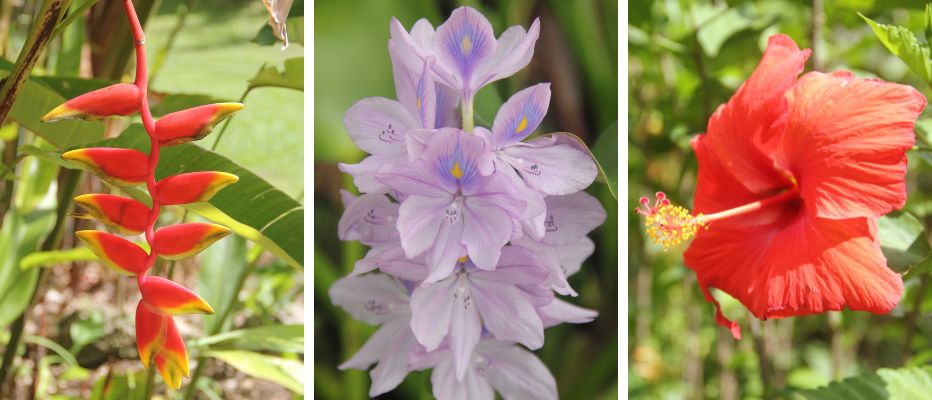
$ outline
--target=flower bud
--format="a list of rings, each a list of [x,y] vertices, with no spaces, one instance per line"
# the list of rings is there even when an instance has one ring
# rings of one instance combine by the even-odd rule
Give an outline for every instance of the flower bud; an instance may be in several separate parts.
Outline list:
[[[150,209],[143,204],[135,200],[119,196],[104,194],[86,194],[74,198],[75,202],[83,207],[93,218],[119,233],[126,235],[137,235],[144,232],[147,228]]]
[[[140,289],[144,301],[164,314],[174,315],[199,313],[204,314],[213,314],[214,312],[210,305],[198,295],[189,289],[179,284],[167,279],[156,276],[148,276],[143,282]]]
[[[119,83],[81,95],[69,100],[52,110],[42,117],[40,121],[47,122],[68,119],[78,119],[95,120],[110,116],[123,116],[132,114],[139,110],[139,90],[135,85],[127,83]]]
[[[143,273],[147,268],[146,262],[148,254],[139,246],[127,240],[115,235],[104,232],[91,230],[86,230],[75,232],[76,237],[86,244],[91,251],[98,257],[103,264],[118,273],[124,275],[135,275]]]
[[[82,165],[99,177],[117,186],[129,187],[145,183],[148,177],[148,157],[143,153],[137,150],[118,148],[83,148],[62,153],[62,159],[78,163]]]
[[[148,368],[153,359],[157,369],[165,381],[167,385],[175,389],[180,388],[182,376],[189,376],[188,357],[184,343],[173,320],[170,316],[162,314],[152,306],[142,300],[137,304],[136,317],[136,335],[140,358],[144,366]]]
[[[214,242],[229,234],[230,230],[223,226],[205,223],[188,223],[168,226],[156,231],[153,245],[158,255],[169,260],[178,260],[192,256],[200,252]]]
[[[214,194],[224,187],[240,180],[236,175],[215,171],[203,171],[176,175],[165,178],[158,182],[156,191],[159,202],[164,205],[172,205],[185,204],[208,201]]]
[[[242,103],[215,103],[196,107],[168,114],[159,119],[156,123],[155,137],[160,141],[160,145],[165,146],[175,145],[201,139],[208,135],[216,125],[228,116],[244,108]]]

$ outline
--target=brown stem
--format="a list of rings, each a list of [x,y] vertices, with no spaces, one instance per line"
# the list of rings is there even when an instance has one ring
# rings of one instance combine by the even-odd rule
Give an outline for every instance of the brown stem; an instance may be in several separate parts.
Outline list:
[[[823,0],[812,0],[811,9],[811,30],[810,28],[811,59],[813,63],[813,68],[818,71],[823,69],[823,59],[824,61],[822,34],[825,17],[823,4]]]
[[[923,274],[920,278],[920,282],[919,286],[916,290],[916,296],[906,317],[905,324],[905,330],[904,347],[902,361],[903,365],[911,358],[912,354],[911,342],[917,327],[918,318],[921,314],[921,308],[925,292],[929,285],[929,274]]]
[[[765,343],[764,334],[762,327],[762,322],[753,317],[749,319],[752,333],[754,346],[758,356],[760,377],[763,389],[763,399],[769,399],[774,398],[776,393],[773,380],[774,374],[774,368]]]

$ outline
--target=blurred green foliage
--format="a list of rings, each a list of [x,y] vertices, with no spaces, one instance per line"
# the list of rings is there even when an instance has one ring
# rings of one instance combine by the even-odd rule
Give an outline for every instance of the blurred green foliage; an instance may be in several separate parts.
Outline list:
[[[349,0],[351,1],[315,1],[315,94],[315,248],[314,253],[315,305],[315,397],[326,399],[365,399],[370,379],[365,371],[339,371],[335,367],[355,353],[375,330],[334,306],[326,293],[331,284],[351,270],[353,263],[364,255],[364,248],[356,242],[342,243],[337,240],[337,223],[343,210],[338,191],[341,187],[352,190],[352,180],[336,168],[336,162],[356,162],[365,155],[351,143],[343,125],[343,114],[355,101],[376,96],[395,98],[387,47],[390,17],[395,16],[408,29],[420,18],[426,18],[437,27],[457,5],[468,5],[478,9],[491,21],[497,36],[508,26],[519,24],[527,28],[536,16],[541,18],[541,35],[531,64],[515,76],[484,88],[476,98],[477,125],[489,127],[500,103],[519,90],[542,81],[552,82],[553,95],[548,115],[538,133],[565,131],[581,136],[605,168],[610,181],[617,182],[617,9],[616,1],[579,0],[521,0],[484,2],[472,1],[454,2]],[[604,183],[596,182],[588,191],[600,200],[608,213],[606,223],[590,235],[596,243],[596,252],[569,281],[581,295],[568,301],[599,311],[599,317],[591,324],[558,326],[547,330],[545,346],[536,353],[555,375],[561,398],[617,398],[617,313],[617,204]],[[411,373],[399,388],[381,397],[400,399],[431,398],[430,371]]]
[[[768,37],[779,32],[789,35],[803,48],[814,49],[806,70],[849,70],[861,77],[874,77],[911,85],[929,96],[929,86],[902,61],[890,53],[858,13],[882,24],[902,25],[914,33],[926,47],[926,15],[923,2],[864,0],[814,1],[767,0],[759,1],[637,1],[629,6],[629,112],[628,118],[629,186],[629,268],[629,395],[633,398],[684,399],[792,398],[850,398],[833,388],[845,386],[833,382],[831,392],[807,391],[843,378],[857,376],[844,391],[873,398],[915,398],[901,390],[905,378],[928,379],[923,370],[877,370],[925,365],[932,362],[930,347],[932,293],[928,292],[929,250],[927,230],[932,222],[932,165],[926,151],[909,151],[908,202],[903,212],[892,214],[879,221],[881,242],[891,268],[904,274],[905,294],[898,307],[886,316],[851,311],[768,321],[755,321],[739,302],[720,292],[715,293],[726,315],[745,327],[745,338],[737,341],[714,323],[714,307],[703,299],[693,272],[682,264],[684,245],[666,252],[645,242],[640,219],[632,212],[638,197],[664,190],[673,201],[690,207],[695,187],[696,162],[688,140],[705,129],[710,114],[730,97],[757,65]],[[927,146],[932,120],[926,115],[917,122],[917,145]],[[879,384],[879,391],[860,391],[857,385]]]

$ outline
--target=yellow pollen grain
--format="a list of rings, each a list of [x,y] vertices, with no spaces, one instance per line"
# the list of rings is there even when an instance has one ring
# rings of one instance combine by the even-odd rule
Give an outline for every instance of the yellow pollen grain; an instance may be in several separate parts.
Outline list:
[[[527,128],[527,118],[523,116],[515,132],[517,133],[521,133],[523,131]]]
[[[463,172],[461,168],[460,167],[458,162],[455,162],[452,169],[450,171],[451,175],[456,179],[461,179],[463,176]]]
[[[473,46],[473,44],[470,39],[469,36],[463,36],[463,37],[460,44],[461,50],[464,55],[468,55],[470,52]]]
[[[695,236],[699,229],[707,226],[706,218],[701,214],[693,216],[683,207],[671,205],[664,205],[659,208],[656,213],[647,217],[645,221],[646,231],[651,241],[662,246],[664,251],[670,248],[690,239]]]

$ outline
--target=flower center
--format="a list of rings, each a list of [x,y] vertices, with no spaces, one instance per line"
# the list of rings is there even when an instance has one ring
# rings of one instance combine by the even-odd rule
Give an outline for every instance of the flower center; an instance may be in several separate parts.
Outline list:
[[[693,238],[702,229],[708,229],[711,222],[745,214],[760,210],[771,205],[799,198],[799,191],[795,188],[778,193],[771,197],[730,209],[707,215],[700,214],[692,215],[686,208],[672,204],[663,192],[657,192],[655,202],[651,206],[647,197],[642,197],[639,202],[645,209],[636,208],[635,212],[645,217],[645,223],[646,231],[652,242],[662,245],[664,252],[671,247]]]

